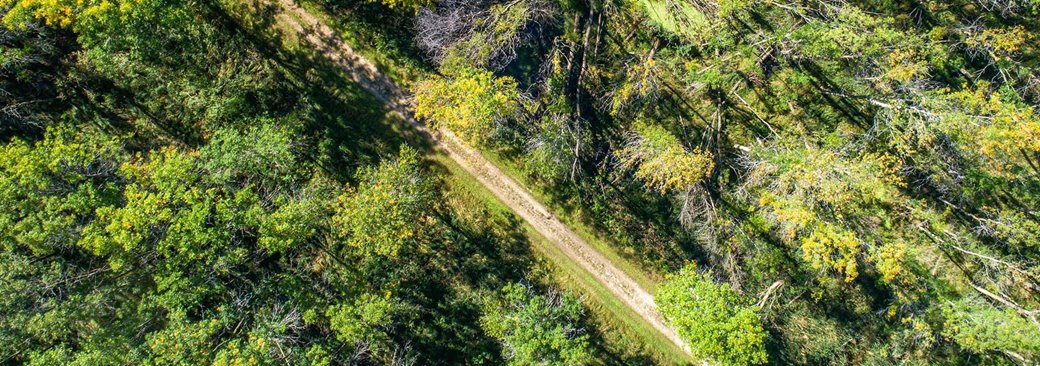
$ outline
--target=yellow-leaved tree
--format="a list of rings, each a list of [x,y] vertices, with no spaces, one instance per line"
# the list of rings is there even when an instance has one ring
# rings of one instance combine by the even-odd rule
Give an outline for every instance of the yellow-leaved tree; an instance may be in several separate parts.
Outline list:
[[[635,124],[634,129],[629,138],[628,145],[616,153],[623,167],[635,170],[634,174],[652,190],[664,193],[677,192],[701,181],[711,173],[714,167],[714,159],[711,153],[698,148],[688,149],[673,135],[661,126],[640,122]]]
[[[0,8],[9,9],[3,17],[3,24],[9,27],[25,27],[28,23],[41,22],[49,26],[70,29],[80,32],[112,22],[126,20],[157,8],[155,2],[151,0],[0,0]]]
[[[803,259],[813,268],[825,272],[834,271],[847,282],[855,280],[861,272],[861,261],[866,260],[869,253],[874,255],[873,261],[882,265],[882,269],[891,280],[901,272],[898,264],[905,258],[905,251],[894,247],[875,247],[875,243],[883,243],[888,240],[879,226],[891,215],[909,214],[888,209],[905,200],[900,190],[904,182],[896,175],[898,168],[897,161],[887,154],[861,154],[857,156],[844,156],[833,151],[819,148],[808,142],[801,143],[793,140],[782,140],[778,145],[753,150],[749,159],[751,170],[748,189],[759,197],[757,204],[759,212],[780,239],[801,249]]]
[[[453,75],[445,77],[436,77],[421,81],[414,87],[416,98],[415,117],[429,119],[434,123],[434,127],[446,127],[459,135],[469,143],[480,144],[486,143],[497,124],[517,115],[520,110],[519,95],[516,81],[509,77],[495,77],[491,72],[477,69],[463,69]]]

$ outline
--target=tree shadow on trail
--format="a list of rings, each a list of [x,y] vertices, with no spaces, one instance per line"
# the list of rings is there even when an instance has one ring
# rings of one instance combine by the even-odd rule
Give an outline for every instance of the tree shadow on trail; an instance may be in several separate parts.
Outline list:
[[[499,343],[485,334],[480,325],[485,298],[507,284],[529,280],[537,263],[523,222],[513,213],[494,211],[471,192],[443,190],[435,211],[437,231],[425,249],[424,263],[418,263],[418,276],[409,279],[398,295],[419,309],[417,317],[404,326],[413,330],[399,334],[398,344],[406,344],[420,364],[504,364]],[[352,181],[357,168],[374,165],[382,158],[396,155],[400,145],[407,144],[428,155],[437,153],[430,138],[387,110],[381,101],[356,85],[343,70],[304,41],[308,32],[289,37],[279,27],[276,8],[238,2],[227,11],[248,14],[229,17],[264,56],[276,63],[294,95],[284,117],[298,119],[301,134],[307,137],[308,156],[331,175],[342,181]],[[650,364],[649,357],[637,355],[617,355],[606,348],[604,336],[591,324],[584,324],[603,364]],[[431,160],[427,165],[431,176],[449,177],[450,169]],[[438,186],[449,187],[449,182],[442,182]]]
[[[420,150],[430,150],[428,144],[412,135],[402,121],[387,110],[381,101],[357,85],[342,69],[311,47],[303,38],[314,31],[304,29],[303,33],[288,36],[277,18],[277,10],[273,5],[242,2],[220,9],[249,41],[269,59],[276,63],[285,83],[290,86],[286,92],[292,95],[285,116],[305,138],[307,156],[329,174],[341,181],[352,181],[357,168],[377,164],[382,158],[396,155],[401,144],[406,143]]]

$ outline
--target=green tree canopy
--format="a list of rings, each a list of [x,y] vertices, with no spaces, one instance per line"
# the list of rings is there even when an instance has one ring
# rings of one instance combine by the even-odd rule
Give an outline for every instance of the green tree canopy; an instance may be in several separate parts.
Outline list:
[[[396,257],[402,250],[414,250],[414,245],[423,233],[424,221],[431,208],[433,198],[431,185],[420,170],[420,157],[416,151],[410,148],[402,148],[400,155],[395,159],[383,163],[377,168],[364,169],[359,175],[361,183],[356,192],[350,191],[338,198],[335,213],[332,219],[337,235],[342,238],[363,257]]]
[[[539,295],[530,288],[522,284],[513,283],[505,286],[488,304],[485,314],[481,320],[482,327],[493,337],[501,342],[509,365],[580,365],[589,363],[591,359],[588,336],[583,334],[578,324],[582,311],[580,303],[569,293],[551,292],[547,295]]]
[[[723,365],[742,365],[765,364],[768,358],[765,348],[766,333],[755,307],[747,304],[746,300],[730,288],[728,284],[717,284],[707,275],[698,273],[693,265],[688,265],[677,273],[669,275],[656,292],[655,301],[666,320],[677,329],[678,333],[696,355],[708,358]]]

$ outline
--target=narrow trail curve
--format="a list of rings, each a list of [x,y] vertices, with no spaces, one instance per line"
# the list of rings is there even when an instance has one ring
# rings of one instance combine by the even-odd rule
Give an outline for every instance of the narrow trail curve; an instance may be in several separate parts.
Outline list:
[[[469,147],[450,131],[442,127],[435,136],[426,126],[415,119],[411,111],[412,105],[408,95],[372,63],[357,53],[332,30],[292,0],[277,0],[282,9],[277,16],[308,42],[314,46],[326,57],[346,72],[360,86],[381,101],[392,111],[421,133],[429,137],[434,145],[457,163],[497,197],[582,268],[590,273],[615,296],[675,344],[689,353],[688,348],[673,329],[666,325],[658,312],[651,294],[566,226],[516,182],[504,174],[477,151]]]

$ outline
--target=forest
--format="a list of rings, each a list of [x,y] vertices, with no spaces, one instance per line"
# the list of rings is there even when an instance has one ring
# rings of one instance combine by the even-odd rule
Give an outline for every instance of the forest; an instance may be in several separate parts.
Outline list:
[[[1040,358],[1040,0],[0,0],[0,365],[1037,365]]]

